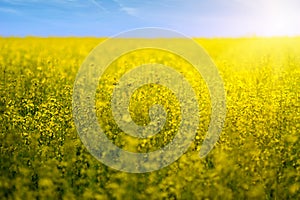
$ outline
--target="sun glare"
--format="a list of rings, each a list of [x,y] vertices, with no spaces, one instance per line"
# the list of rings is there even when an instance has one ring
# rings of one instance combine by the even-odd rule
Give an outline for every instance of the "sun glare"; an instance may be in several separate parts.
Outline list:
[[[260,34],[266,36],[291,36],[296,35],[296,29],[298,24],[297,19],[299,20],[300,18],[299,14],[296,14],[295,9],[294,11],[293,5],[280,3],[278,1],[271,2],[269,2],[266,6],[264,10],[264,14],[263,14],[259,23],[260,25]]]

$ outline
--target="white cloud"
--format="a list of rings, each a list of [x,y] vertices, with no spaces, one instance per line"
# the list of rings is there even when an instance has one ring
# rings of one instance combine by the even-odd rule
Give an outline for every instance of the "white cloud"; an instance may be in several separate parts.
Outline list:
[[[108,12],[106,8],[99,3],[101,2],[94,0],[90,0],[90,2],[91,2],[102,11],[107,12]]]
[[[134,16],[138,16],[138,10],[136,8],[128,7],[123,6],[123,7],[120,8],[120,10],[121,10],[128,14],[129,15]]]
[[[19,11],[16,10],[12,8],[0,7],[0,12],[2,12],[14,14],[19,14]]]

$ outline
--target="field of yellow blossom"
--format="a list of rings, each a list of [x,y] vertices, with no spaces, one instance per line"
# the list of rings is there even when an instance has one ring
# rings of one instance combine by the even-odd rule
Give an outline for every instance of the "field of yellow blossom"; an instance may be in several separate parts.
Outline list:
[[[0,38],[0,199],[300,199],[300,42],[300,38],[250,38],[228,39],[195,39],[209,54],[218,68],[225,85],[227,111],[225,124],[218,142],[212,151],[205,158],[200,159],[198,154],[210,121],[210,102],[208,90],[200,75],[194,74],[186,63],[182,63],[180,69],[191,83],[197,96],[200,110],[200,122],[196,136],[188,151],[174,163],[157,171],[146,173],[136,174],[121,172],[106,166],[94,158],[82,143],[77,133],[72,114],[72,99],[73,85],[79,68],[91,50],[104,39],[98,38]],[[148,108],[154,102],[162,104],[169,113],[166,124],[162,132],[154,137],[143,139],[139,139],[127,136],[121,131],[113,120],[109,104],[114,85],[120,76],[119,72],[140,64],[140,60],[135,60],[137,56],[133,53],[126,59],[121,57],[115,65],[122,63],[120,67],[111,67],[99,82],[96,98],[96,105],[98,118],[108,137],[114,144],[129,151],[138,152],[149,152],[160,148],[172,140],[178,128],[179,114],[179,106],[175,96],[165,88],[154,85],[146,85],[132,97],[130,111],[134,120],[141,125],[149,123]],[[176,62],[168,59],[164,52],[151,50],[139,52],[147,59],[176,66]]]

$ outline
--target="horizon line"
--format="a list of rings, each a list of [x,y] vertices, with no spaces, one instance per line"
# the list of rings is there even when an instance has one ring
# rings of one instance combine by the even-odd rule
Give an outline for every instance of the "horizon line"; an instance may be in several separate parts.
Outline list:
[[[4,35],[0,35],[0,38],[46,38],[93,38],[102,39],[113,38],[115,37],[109,36],[105,36],[85,35],[81,36],[77,35],[51,35],[47,36],[39,35],[27,35],[23,36],[17,35],[8,35],[10,36]],[[234,36],[187,36],[190,38],[197,38],[202,39],[200,38],[207,39],[230,39],[249,38],[296,38],[300,37],[300,33],[299,35],[275,35],[271,36],[259,35],[252,34],[254,35]],[[165,36],[167,37],[117,37],[115,38],[121,39],[167,39],[169,38],[174,39],[180,39],[180,37],[169,37]]]

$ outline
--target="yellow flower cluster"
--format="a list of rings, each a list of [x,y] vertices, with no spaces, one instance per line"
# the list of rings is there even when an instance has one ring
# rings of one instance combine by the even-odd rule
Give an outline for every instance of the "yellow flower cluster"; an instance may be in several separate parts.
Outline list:
[[[72,116],[72,90],[77,71],[88,53],[103,39],[89,38],[0,38],[0,172],[0,199],[9,199],[175,199],[300,199],[300,96],[300,38],[251,38],[229,39],[196,39],[208,52],[216,64],[223,79],[226,91],[227,115],[224,128],[217,144],[207,157],[200,159],[198,154],[209,125],[211,109],[209,93],[206,85],[201,76],[195,72],[190,64],[170,53],[155,49],[147,49],[131,52],[115,60],[101,78],[95,97],[96,111],[99,123],[113,143],[125,150],[139,153],[155,151],[169,143],[175,135],[180,125],[180,105],[175,95],[168,88],[154,84],[145,85],[137,90],[131,98],[129,109],[133,120],[141,126],[150,123],[148,112],[152,104],[161,104],[167,112],[166,124],[158,134],[149,138],[135,138],[124,133],[113,119],[110,102],[114,86],[125,72],[137,66],[151,62],[163,64],[172,67],[184,75],[194,89],[198,100],[200,121],[199,127],[194,141],[187,152],[178,160],[169,166],[157,171],[141,174],[133,174],[117,171],[102,164],[91,156],[78,137]]]

